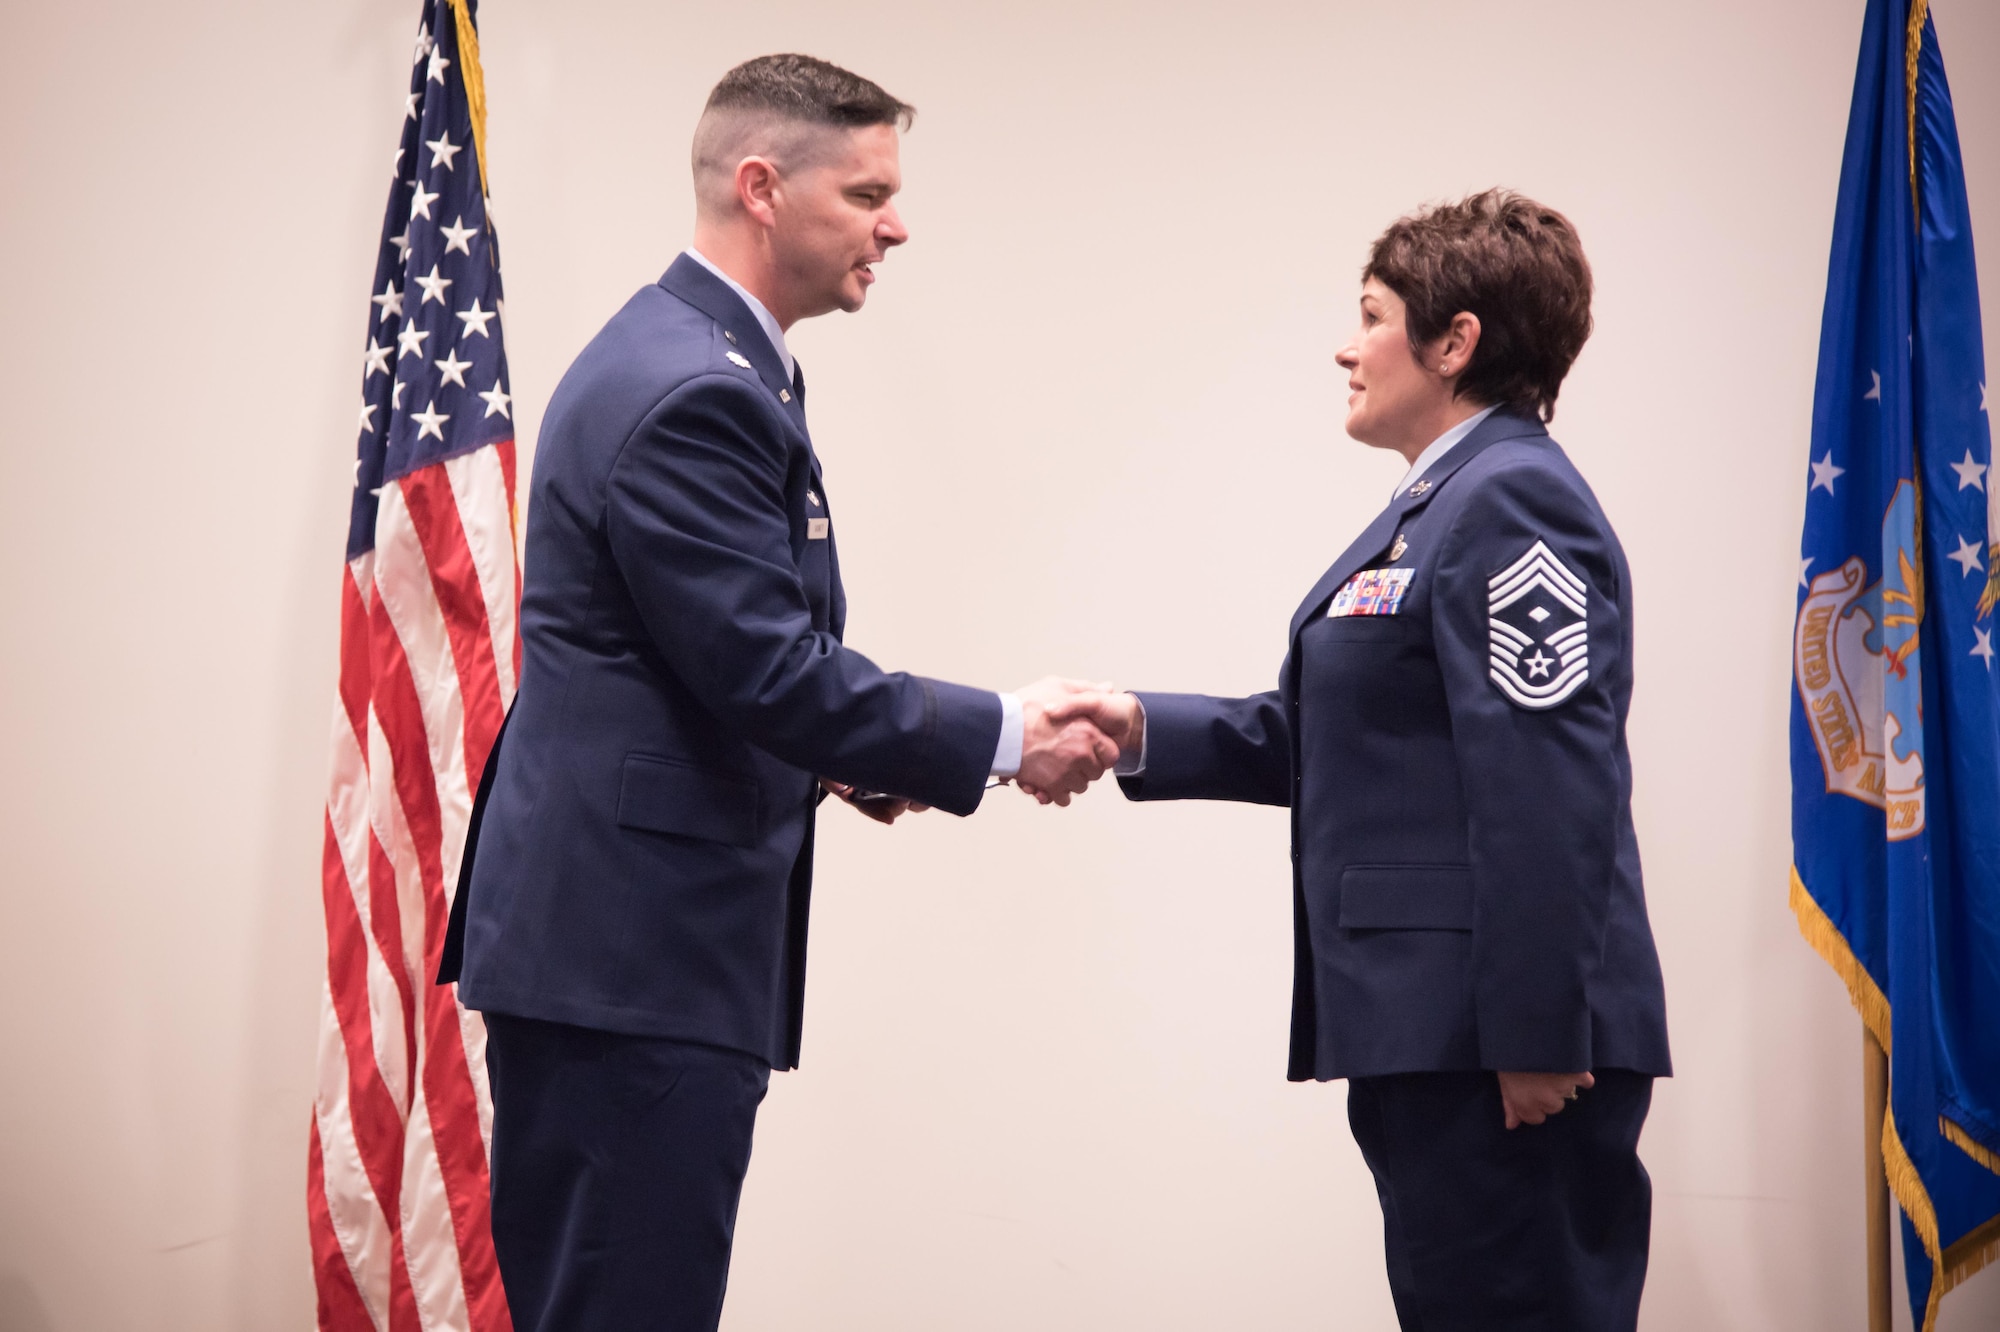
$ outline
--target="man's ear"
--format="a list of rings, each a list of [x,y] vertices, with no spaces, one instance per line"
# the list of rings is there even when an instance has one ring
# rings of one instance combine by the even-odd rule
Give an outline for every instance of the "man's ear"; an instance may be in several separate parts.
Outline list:
[[[780,189],[778,170],[769,159],[757,156],[744,157],[737,165],[734,180],[739,203],[750,217],[767,228],[775,226],[775,198]]]
[[[1469,312],[1462,311],[1454,315],[1448,330],[1433,345],[1428,367],[1447,377],[1455,377],[1463,373],[1469,366],[1481,336],[1481,324],[1477,316]]]

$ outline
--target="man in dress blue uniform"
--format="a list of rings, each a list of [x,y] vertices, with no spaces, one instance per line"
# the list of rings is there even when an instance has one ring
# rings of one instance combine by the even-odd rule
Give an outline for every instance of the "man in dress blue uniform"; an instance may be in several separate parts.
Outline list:
[[[622,309],[578,357],[550,401],[535,461],[525,556],[522,686],[481,788],[441,977],[486,1018],[493,1107],[492,1173],[494,1242],[516,1328],[713,1330],[722,1305],[736,1207],[768,1071],[798,1064],[815,804],[829,790],[883,821],[924,805],[968,815],[993,775],[1072,795],[1100,775],[1117,751],[1090,723],[1052,719],[1066,685],[1053,680],[1007,695],[882,670],[841,643],[845,611],[828,489],[806,431],[804,380],[784,341],[797,319],[861,307],[886,250],[908,239],[897,213],[898,137],[912,110],[867,80],[808,56],[768,56],[737,67],[714,90],[695,134],[696,244]]]

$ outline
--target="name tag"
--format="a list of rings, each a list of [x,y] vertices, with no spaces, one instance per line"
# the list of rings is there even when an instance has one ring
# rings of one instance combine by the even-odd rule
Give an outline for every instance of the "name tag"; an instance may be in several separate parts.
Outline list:
[[[807,536],[809,540],[823,540],[828,538],[830,527],[830,519],[824,518],[809,518],[807,524]]]
[[[1364,571],[1355,575],[1334,596],[1328,612],[1328,618],[1397,614],[1415,570],[1408,568],[1390,568]]]

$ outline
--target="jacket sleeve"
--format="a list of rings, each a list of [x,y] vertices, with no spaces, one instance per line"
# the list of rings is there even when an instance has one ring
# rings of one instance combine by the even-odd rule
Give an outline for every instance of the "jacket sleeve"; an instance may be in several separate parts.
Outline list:
[[[1511,467],[1481,478],[1447,532],[1433,586],[1434,629],[1467,811],[1474,896],[1473,987],[1482,1065],[1495,1070],[1573,1072],[1593,1067],[1588,988],[1603,954],[1623,782],[1616,759],[1622,717],[1609,682],[1618,672],[1623,625],[1614,538],[1571,478],[1537,467]]]
[[[609,546],[652,640],[670,667],[705,705],[751,743],[810,772],[966,814],[978,805],[992,762],[1001,724],[1001,704],[991,692],[886,671],[812,625],[809,603],[796,571],[792,527],[785,500],[787,451],[778,411],[747,384],[720,373],[692,380],[663,401],[628,438],[609,474],[606,526]]]
[[[1145,771],[1118,780],[1125,795],[1134,800],[1212,799],[1289,806],[1292,788],[1291,729],[1280,694],[1275,691],[1246,698],[1220,698],[1193,694],[1138,693],[1146,714]]]

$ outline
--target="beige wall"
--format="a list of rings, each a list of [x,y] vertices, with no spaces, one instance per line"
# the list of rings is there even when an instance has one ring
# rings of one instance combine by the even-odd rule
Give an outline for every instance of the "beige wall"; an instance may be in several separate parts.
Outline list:
[[[1834,188],[1857,45],[1859,2],[1572,4],[506,4],[485,16],[494,184],[509,287],[507,330],[525,441],[569,356],[686,238],[685,139],[708,84],[738,58],[791,47],[851,63],[923,109],[905,152],[912,245],[889,260],[866,315],[801,328],[818,439],[841,510],[854,643],[887,663],[1001,687],[1056,669],[1139,685],[1242,693],[1270,686],[1294,600],[1378,506],[1401,466],[1344,439],[1334,367],[1368,239],[1414,202],[1504,181],[1569,211],[1597,265],[1598,331],[1565,392],[1558,428],[1621,529],[1639,582],[1638,805],[1680,1076],[1660,1088],[1644,1148],[1658,1191],[1647,1329],[1860,1329],[1858,1026],[1837,983],[1798,938],[1785,905],[1787,652],[1805,444]],[[363,308],[416,4],[0,5],[0,402],[6,410],[0,587],[0,1330],[298,1329],[311,1318],[301,1194],[321,961],[317,850]],[[1264,808],[1131,806],[1104,791],[1057,812],[1000,792],[973,820],[830,821],[821,859],[805,1069],[774,1081],[745,1198],[727,1326],[733,1332],[1390,1327],[1373,1190],[1345,1127],[1343,1089],[1282,1081],[1291,951],[1284,815]],[[1937,0],[1980,229],[2000,238],[1999,12],[1981,0]],[[1946,1329],[2000,1322],[2000,1277],[1984,1274],[1946,1305]]]

